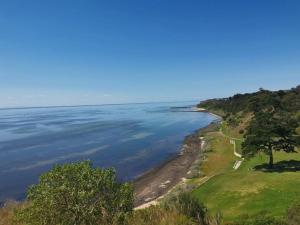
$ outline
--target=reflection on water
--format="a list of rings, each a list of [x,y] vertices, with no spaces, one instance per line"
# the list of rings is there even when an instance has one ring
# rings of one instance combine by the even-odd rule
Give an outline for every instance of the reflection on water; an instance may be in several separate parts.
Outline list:
[[[179,107],[194,104],[185,102],[183,103],[165,103],[89,106],[15,109],[0,110],[0,202],[9,198],[22,199],[28,186],[36,182],[40,174],[48,170],[55,164],[87,159],[92,160],[94,166],[107,167],[116,167],[120,180],[129,180],[157,165],[180,150],[181,143],[185,136],[191,133],[195,130],[208,124],[216,118],[209,114],[194,112]]]

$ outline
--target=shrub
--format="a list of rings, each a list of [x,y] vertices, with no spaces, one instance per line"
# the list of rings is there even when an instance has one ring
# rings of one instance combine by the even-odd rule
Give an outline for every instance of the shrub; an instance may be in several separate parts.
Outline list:
[[[128,223],[128,224],[133,225],[196,225],[196,223],[192,221],[193,220],[187,217],[187,216],[180,213],[174,209],[165,209],[157,206],[153,206],[142,210],[138,210],[134,212],[133,216],[129,218]]]
[[[175,196],[169,200],[165,206],[168,209],[172,209],[177,211],[182,214],[187,216],[188,217],[192,218],[200,224],[206,224],[206,220],[207,208],[200,202],[189,192],[183,192],[176,196]]]
[[[59,224],[68,225],[81,225],[114,224],[112,223],[122,224],[128,214],[132,211],[133,205],[133,188],[128,183],[120,184],[116,182],[115,170],[109,169],[103,170],[98,168],[94,169],[89,161],[84,162],[74,163],[56,166],[50,171],[41,176],[37,185],[33,185],[29,190],[27,196],[29,203],[27,207],[18,211],[16,215],[17,221],[27,224],[34,225],[55,225]]]

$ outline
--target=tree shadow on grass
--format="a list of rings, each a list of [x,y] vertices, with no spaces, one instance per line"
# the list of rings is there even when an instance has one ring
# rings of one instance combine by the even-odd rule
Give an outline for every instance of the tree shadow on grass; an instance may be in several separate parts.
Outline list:
[[[282,161],[275,163],[274,164],[272,169],[270,169],[268,164],[266,163],[259,165],[255,166],[254,169],[258,171],[269,172],[295,172],[300,171],[300,161],[292,160],[288,160],[290,161]]]

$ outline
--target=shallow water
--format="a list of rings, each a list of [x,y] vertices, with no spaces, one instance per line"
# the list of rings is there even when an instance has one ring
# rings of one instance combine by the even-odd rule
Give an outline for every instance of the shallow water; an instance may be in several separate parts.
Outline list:
[[[184,137],[199,128],[206,126],[217,118],[207,113],[189,112],[184,108],[172,108],[183,106],[192,106],[192,102],[181,102],[176,103],[163,103],[141,104],[63,107],[15,109],[0,110],[0,203],[7,199],[23,199],[28,186],[37,182],[40,174],[50,169],[53,164],[71,162],[90,158],[94,166],[107,167],[116,167],[119,180],[129,180],[134,178],[147,170],[156,166],[179,151]]]

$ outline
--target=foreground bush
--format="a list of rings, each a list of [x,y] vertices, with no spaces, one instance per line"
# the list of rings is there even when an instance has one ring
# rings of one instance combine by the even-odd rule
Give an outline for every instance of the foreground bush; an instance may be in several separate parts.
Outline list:
[[[151,207],[146,209],[140,210],[135,211],[132,217],[129,219],[128,224],[133,225],[198,225],[198,223],[196,223],[191,219],[175,210],[169,210],[159,207],[155,206],[157,207]]]
[[[197,224],[203,225],[208,224],[207,217],[207,208],[197,199],[189,192],[183,192],[178,195],[174,196],[168,200],[168,201],[165,205],[166,210],[167,209],[172,209],[177,211],[182,214],[188,216],[186,217],[193,218],[196,222],[197,220]]]
[[[110,169],[105,170],[92,168],[91,163],[87,161],[69,164],[60,166],[56,166],[50,171],[40,176],[38,185],[33,185],[29,190],[27,196],[29,204],[25,209],[18,210],[15,220],[23,224],[38,225],[86,225],[109,224],[122,224],[125,219],[131,212],[133,208],[133,188],[128,183],[122,184],[116,182],[116,175],[114,170]]]

